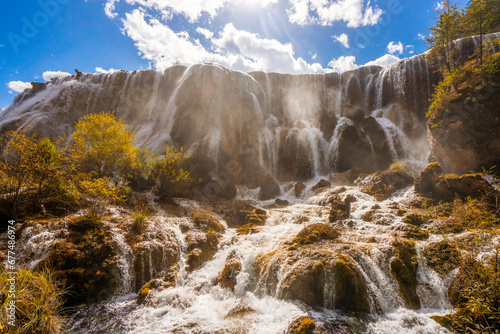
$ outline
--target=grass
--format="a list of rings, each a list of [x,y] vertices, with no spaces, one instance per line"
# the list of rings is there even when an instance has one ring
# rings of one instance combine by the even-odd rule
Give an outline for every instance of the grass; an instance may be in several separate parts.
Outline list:
[[[50,271],[46,269],[39,272],[33,272],[26,268],[18,269],[15,284],[15,297],[9,296],[8,289],[11,286],[8,280],[13,276],[8,273],[2,268],[0,271],[0,284],[2,291],[6,296],[0,309],[0,319],[7,319],[8,311],[6,306],[15,300],[15,327],[7,326],[5,333],[16,334],[61,334],[66,320],[62,315],[65,291],[58,288]],[[4,321],[0,325],[6,325]]]

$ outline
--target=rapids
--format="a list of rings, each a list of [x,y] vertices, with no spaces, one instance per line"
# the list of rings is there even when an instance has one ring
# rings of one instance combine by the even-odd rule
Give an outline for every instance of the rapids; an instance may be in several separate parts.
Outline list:
[[[138,305],[136,301],[139,285],[135,284],[133,267],[138,254],[133,254],[123,237],[125,228],[112,223],[113,241],[118,250],[121,286],[116,296],[101,303],[79,306],[72,313],[68,333],[267,333],[283,333],[291,322],[299,316],[307,314],[325,329],[342,333],[448,333],[429,317],[433,315],[442,315],[453,311],[446,292],[451,278],[457,271],[442,279],[427,266],[420,250],[427,243],[440,237],[432,235],[428,241],[416,241],[418,257],[417,292],[421,307],[418,311],[407,309],[389,267],[387,251],[403,218],[394,214],[394,207],[402,205],[414,196],[413,186],[402,190],[386,200],[380,201],[354,187],[347,187],[342,196],[352,195],[357,199],[352,204],[350,219],[338,223],[342,233],[334,245],[321,245],[326,250],[339,244],[351,246],[345,254],[355,261],[368,291],[370,314],[359,318],[340,311],[325,301],[325,307],[310,307],[300,302],[282,300],[282,286],[294,268],[283,262],[274,273],[275,266],[258,271],[259,258],[274,251],[280,252],[285,243],[306,226],[327,221],[329,212],[324,203],[339,187],[334,187],[324,192],[298,200],[285,193],[281,198],[290,200],[291,205],[279,208],[267,208],[267,223],[256,233],[237,236],[235,228],[226,228],[214,258],[191,273],[185,269],[186,249],[184,239],[179,227],[187,218],[174,218],[157,207],[152,222],[144,233],[154,235],[167,233],[176,239],[180,254],[180,268],[175,287],[149,293],[147,305]],[[36,252],[39,257],[25,256],[32,268],[47,253],[57,239],[64,236],[65,225],[55,224],[48,231],[29,226],[22,237],[28,240],[26,251]],[[243,267],[236,277],[235,291],[217,285],[216,279],[230,257],[240,259]],[[274,201],[257,201],[255,192],[246,192],[242,189],[244,198],[260,206],[267,207]],[[374,205],[380,206],[377,222],[368,222],[362,219]],[[187,210],[199,208],[200,203],[183,199],[178,204]],[[126,213],[112,208],[109,213],[113,218],[127,217]],[[150,256],[155,252],[156,243],[150,242],[146,246]],[[278,275],[278,284],[268,285],[269,275]],[[152,271],[146,279],[160,277],[165,273]],[[334,289],[330,286],[325,286],[325,294]],[[217,217],[224,224],[222,217]]]

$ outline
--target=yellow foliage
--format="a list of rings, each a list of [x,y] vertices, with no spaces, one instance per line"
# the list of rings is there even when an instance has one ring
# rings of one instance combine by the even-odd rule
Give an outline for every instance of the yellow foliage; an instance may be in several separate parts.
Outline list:
[[[63,296],[65,292],[58,288],[49,270],[44,270],[40,272],[32,272],[28,269],[19,269],[15,278],[15,296],[9,296],[10,278],[13,276],[6,272],[3,267],[0,270],[0,286],[6,298],[0,301],[0,318],[2,321],[0,324],[6,326],[8,311],[7,307],[13,299],[16,307],[15,312],[16,319],[14,328],[8,325],[9,329],[8,333],[15,334],[37,333],[52,334],[62,333],[62,328],[64,323],[64,319],[62,315],[63,307]]]
[[[79,120],[73,133],[73,143],[71,147],[71,158],[79,171],[92,173],[99,178],[107,176],[112,176],[117,173],[124,178],[137,164],[138,150],[133,144],[135,137],[124,122],[120,119],[116,119],[112,112],[101,112],[101,113],[88,115]]]

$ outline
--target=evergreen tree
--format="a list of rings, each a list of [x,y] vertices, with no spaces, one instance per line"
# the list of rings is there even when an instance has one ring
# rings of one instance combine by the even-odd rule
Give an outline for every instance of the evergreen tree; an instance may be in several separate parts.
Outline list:
[[[469,35],[479,35],[479,55],[480,63],[483,63],[483,45],[484,35],[492,31],[493,28],[497,27],[500,21],[500,0],[470,0],[465,13],[465,32]]]
[[[429,36],[425,39],[430,46],[429,55],[432,62],[438,65],[439,68],[442,73],[448,73],[456,67],[455,58],[458,50],[453,42],[456,39],[461,37],[461,26],[462,16],[456,3],[449,0],[445,0],[441,4],[440,8],[436,10],[439,16],[436,22],[435,26],[429,28]]]

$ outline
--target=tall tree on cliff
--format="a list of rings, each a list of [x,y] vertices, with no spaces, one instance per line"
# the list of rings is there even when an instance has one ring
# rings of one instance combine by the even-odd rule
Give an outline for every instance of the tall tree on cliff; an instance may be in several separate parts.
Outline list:
[[[461,23],[463,16],[460,12],[457,3],[449,0],[446,0],[440,3],[436,11],[439,15],[435,25],[429,28],[429,35],[426,40],[430,47],[429,54],[431,62],[437,65],[442,74],[446,74],[456,67],[456,56],[458,51],[456,45],[452,42],[456,39],[462,36]]]
[[[479,56],[481,65],[483,61],[483,43],[484,35],[499,27],[500,21],[500,0],[470,0],[465,12],[465,21],[464,30],[467,35],[479,35]]]

